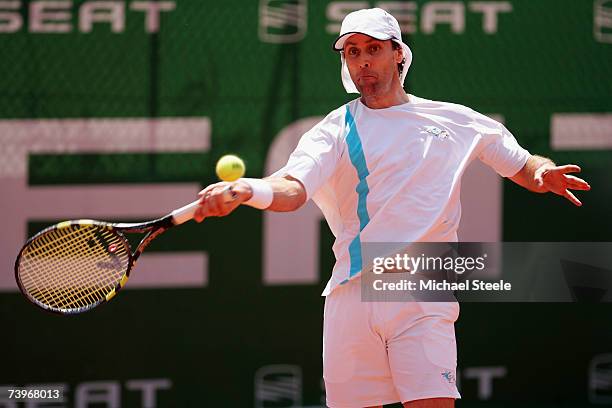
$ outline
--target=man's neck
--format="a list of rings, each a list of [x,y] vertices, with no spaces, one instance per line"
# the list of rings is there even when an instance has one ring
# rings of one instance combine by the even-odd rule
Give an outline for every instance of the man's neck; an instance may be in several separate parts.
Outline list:
[[[406,93],[401,87],[397,87],[393,92],[383,95],[362,95],[361,100],[368,108],[375,109],[382,109],[387,108],[393,106],[400,105],[409,102],[409,97]]]

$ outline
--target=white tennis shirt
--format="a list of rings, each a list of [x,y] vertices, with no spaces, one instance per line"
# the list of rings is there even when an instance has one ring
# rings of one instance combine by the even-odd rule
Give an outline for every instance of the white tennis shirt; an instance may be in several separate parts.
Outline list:
[[[409,103],[382,109],[369,109],[358,98],[333,111],[303,136],[287,162],[274,176],[289,175],[303,182],[308,198],[312,198],[322,211],[335,238],[333,249],[336,260],[331,277],[322,295],[328,295],[339,285],[359,275],[362,267],[361,244],[367,242],[407,243],[414,242],[456,242],[461,211],[460,204],[460,179],[470,162],[478,158],[504,177],[513,176],[523,167],[530,155],[502,124],[462,105],[428,100],[409,95]]]

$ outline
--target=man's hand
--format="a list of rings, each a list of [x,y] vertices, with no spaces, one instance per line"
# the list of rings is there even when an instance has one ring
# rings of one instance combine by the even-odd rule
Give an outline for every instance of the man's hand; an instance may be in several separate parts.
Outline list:
[[[195,221],[200,222],[207,217],[215,216],[219,217],[228,215],[241,204],[251,199],[253,194],[251,187],[248,183],[240,180],[233,182],[221,182],[209,185],[198,194],[200,198],[200,205],[194,216]],[[306,191],[301,182],[290,176],[282,177],[270,177],[263,179],[272,186],[273,194],[273,201],[266,210],[278,212],[283,212],[294,211],[301,207],[306,201]]]
[[[548,158],[532,155],[520,171],[509,179],[531,191],[541,193],[552,192],[564,197],[577,206],[583,205],[570,190],[579,190],[588,191],[592,187],[585,181],[577,177],[567,174],[581,171],[580,167],[573,164],[558,166]]]
[[[546,191],[549,191],[564,197],[577,206],[582,206],[581,201],[569,190],[581,190],[586,191],[590,190],[590,185],[582,179],[566,173],[576,173],[581,171],[580,167],[576,165],[569,165],[557,166],[549,164],[544,164],[537,169],[534,173],[534,179],[538,187]]]
[[[202,221],[207,217],[215,216],[220,217],[225,216],[229,214],[242,203],[250,199],[252,192],[250,186],[244,182],[239,181],[235,182],[221,182],[210,185],[198,193],[200,200],[200,205],[194,216],[194,220],[198,222]]]

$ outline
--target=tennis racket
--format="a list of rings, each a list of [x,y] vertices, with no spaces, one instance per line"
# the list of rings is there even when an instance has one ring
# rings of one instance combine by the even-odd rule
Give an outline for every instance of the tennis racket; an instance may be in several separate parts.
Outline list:
[[[192,219],[200,201],[195,201],[158,219],[141,223],[113,223],[91,220],[75,220],[60,222],[41,231],[29,239],[19,253],[15,265],[15,277],[20,290],[31,303],[45,310],[65,315],[83,313],[111,300],[126,283],[132,270],[141,254],[155,238],[172,227],[182,224]],[[124,233],[145,233],[136,250],[132,251]],[[233,200],[235,193],[228,186],[223,193],[225,201]]]

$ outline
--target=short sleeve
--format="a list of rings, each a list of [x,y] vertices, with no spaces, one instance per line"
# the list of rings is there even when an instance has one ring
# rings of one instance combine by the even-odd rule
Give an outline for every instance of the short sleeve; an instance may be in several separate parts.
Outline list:
[[[336,110],[329,115],[302,136],[297,146],[290,156],[286,165],[270,176],[281,177],[288,175],[300,181],[304,186],[308,199],[312,197],[319,189],[328,180],[335,170],[341,155],[341,141],[343,129],[343,110]]]
[[[477,114],[481,117],[476,121],[477,125],[477,129],[483,136],[483,147],[479,155],[479,159],[484,163],[493,168],[497,173],[503,177],[512,177],[522,169],[530,156],[530,154],[527,150],[520,146],[513,134],[502,124],[483,115]]]

